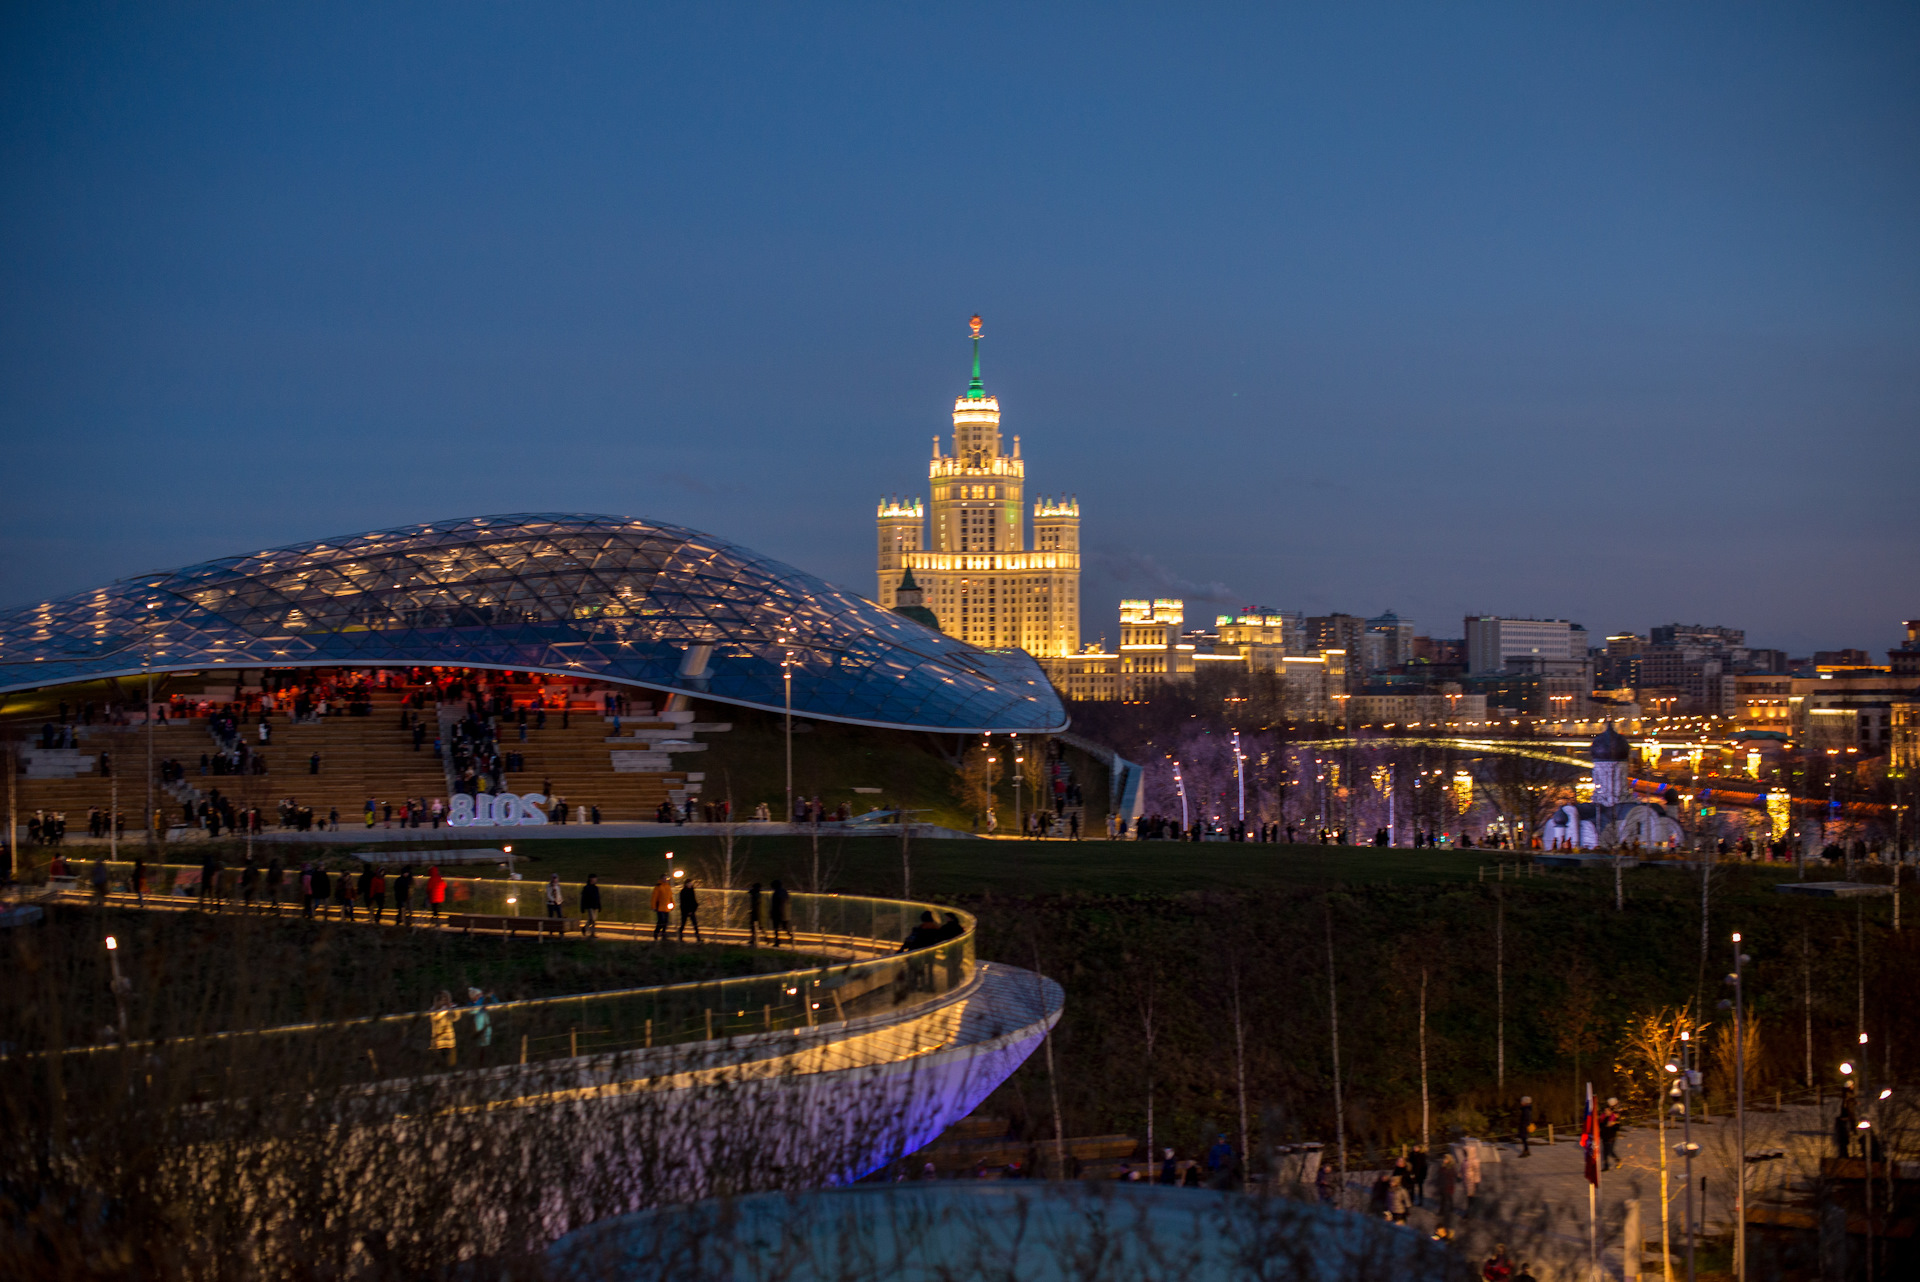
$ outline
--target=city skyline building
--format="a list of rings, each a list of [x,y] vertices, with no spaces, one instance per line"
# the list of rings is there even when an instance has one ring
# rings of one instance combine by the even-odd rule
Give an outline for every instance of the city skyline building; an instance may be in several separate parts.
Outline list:
[[[1587,633],[1583,627],[1563,619],[1550,620],[1496,616],[1466,616],[1464,620],[1467,667],[1469,675],[1490,675],[1515,670],[1515,660],[1525,659],[1531,663],[1576,661],[1584,664],[1588,660]]]
[[[1009,451],[1002,444],[999,400],[985,392],[981,369],[982,320],[977,314],[970,319],[973,359],[969,389],[953,403],[951,441],[945,449],[936,433],[929,468],[930,500],[887,498],[877,508],[879,605],[895,610],[903,578],[910,573],[920,586],[921,602],[947,634],[985,648],[1019,648],[1041,659],[1071,655],[1080,650],[1080,587],[1079,510],[1076,497],[1040,497],[1032,503],[1032,548],[1027,547],[1024,462],[1017,434]]]

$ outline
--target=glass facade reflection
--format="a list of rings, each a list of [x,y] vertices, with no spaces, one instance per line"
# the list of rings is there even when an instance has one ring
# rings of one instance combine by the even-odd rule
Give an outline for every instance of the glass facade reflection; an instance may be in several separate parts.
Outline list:
[[[597,679],[774,710],[783,708],[782,660],[791,656],[793,708],[808,716],[882,726],[938,730],[1054,731],[1066,726],[1065,711],[1038,665],[1021,650],[982,650],[898,616],[801,571],[691,529],[626,518],[576,514],[524,514],[432,523],[292,546],[139,577],[71,597],[0,613],[0,692],[144,673],[219,668],[440,665],[542,672]],[[680,678],[686,648],[712,646],[704,676]]]

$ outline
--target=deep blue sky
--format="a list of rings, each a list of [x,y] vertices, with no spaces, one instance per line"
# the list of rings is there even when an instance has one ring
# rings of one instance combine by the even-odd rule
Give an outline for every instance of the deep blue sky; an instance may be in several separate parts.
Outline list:
[[[1032,492],[1075,491],[1083,502],[1088,636],[1111,635],[1119,595],[1187,592],[1315,612],[1396,609],[1435,635],[1459,635],[1463,611],[1571,616],[1598,632],[1677,620],[1745,626],[1757,645],[1886,647],[1920,606],[1920,9],[1907,5],[661,6],[460,4],[8,7],[0,56],[0,458],[0,605],[20,604],[120,576],[288,542],[455,515],[544,509],[632,513],[697,526],[871,594],[874,501],[885,492],[925,493],[924,457],[965,377],[967,314],[987,317],[987,383],[1025,443]]]

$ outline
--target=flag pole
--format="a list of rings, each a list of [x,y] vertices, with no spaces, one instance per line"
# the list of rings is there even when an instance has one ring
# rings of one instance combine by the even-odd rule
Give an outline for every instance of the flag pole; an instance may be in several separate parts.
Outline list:
[[[1587,1149],[1586,1165],[1588,1178],[1590,1275],[1594,1282],[1602,1282],[1597,1230],[1597,1198],[1601,1176],[1600,1143],[1592,1084],[1588,1082],[1586,1086],[1586,1122],[1583,1139]]]

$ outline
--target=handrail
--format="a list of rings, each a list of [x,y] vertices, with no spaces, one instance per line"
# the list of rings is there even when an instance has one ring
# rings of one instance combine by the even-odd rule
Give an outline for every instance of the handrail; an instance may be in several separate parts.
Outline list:
[[[789,900],[792,918],[812,917],[815,928],[803,936],[815,942],[843,939],[892,948],[922,912],[950,913],[961,929],[956,936],[915,950],[773,973],[404,1012],[65,1048],[54,1055],[90,1055],[119,1050],[164,1048],[175,1051],[260,1038],[304,1039],[312,1063],[345,1055],[355,1060],[372,1052],[396,1070],[432,1066],[432,1029],[467,1022],[484,1008],[491,1037],[475,1047],[483,1052],[504,1044],[524,1063],[632,1048],[694,1043],[753,1033],[808,1029],[918,1005],[963,986],[975,973],[975,919],[964,911],[917,901],[796,893]],[[651,887],[602,885],[602,923],[621,925],[641,902],[650,906]],[[468,890],[463,912],[493,896],[504,902],[508,889],[539,890],[545,884],[450,878]],[[702,889],[702,916],[717,898],[720,921],[746,916],[747,891]],[[581,1022],[596,1019],[582,1051]],[[611,937],[640,946],[643,940],[624,931]],[[562,883],[568,899],[577,902],[578,883]],[[362,1034],[348,1048],[338,1034],[352,1031]],[[424,1043],[415,1033],[424,1023],[430,1033]],[[416,927],[432,922],[414,909]],[[172,907],[180,896],[153,896]],[[845,929],[864,917],[864,931]],[[884,924],[899,927],[897,933],[881,933]],[[823,933],[822,923],[843,928]]]

